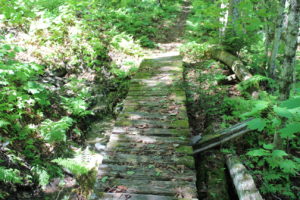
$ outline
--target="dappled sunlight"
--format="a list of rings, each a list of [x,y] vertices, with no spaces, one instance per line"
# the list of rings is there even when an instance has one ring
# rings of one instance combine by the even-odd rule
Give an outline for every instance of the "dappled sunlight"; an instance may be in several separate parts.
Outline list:
[[[179,56],[172,56],[164,54],[156,59],[148,59],[141,63],[141,67],[132,81],[130,86],[128,95],[125,101],[123,110],[116,121],[115,125],[106,148],[106,155],[98,172],[98,181],[95,190],[101,190],[106,192],[106,195],[118,196],[118,193],[133,195],[140,194],[142,199],[147,199],[149,194],[154,196],[152,197],[163,198],[166,196],[174,196],[180,198],[192,199],[195,195],[195,175],[192,175],[194,166],[193,157],[189,155],[193,150],[188,145],[189,128],[184,103],[185,99],[185,95],[179,84],[182,70],[182,67]]]

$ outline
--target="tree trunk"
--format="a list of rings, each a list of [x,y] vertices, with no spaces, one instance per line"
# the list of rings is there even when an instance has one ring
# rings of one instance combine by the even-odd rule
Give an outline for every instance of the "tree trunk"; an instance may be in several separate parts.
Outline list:
[[[274,26],[272,22],[275,20],[272,16],[264,16],[262,19],[262,20],[264,23],[265,41],[265,48],[266,62],[269,60],[270,52],[270,46],[272,42],[271,42],[273,38],[274,32],[275,27]],[[274,8],[274,2],[269,0],[263,0],[262,2],[263,7],[260,9],[264,9],[267,10],[271,13],[275,13],[276,11]],[[277,3],[277,0],[276,1]]]
[[[258,190],[252,177],[247,171],[245,167],[240,161],[237,156],[230,155],[226,155],[226,164],[229,170],[230,175],[233,181],[239,200],[263,200],[263,199]]]
[[[282,69],[280,77],[280,100],[285,100],[289,98],[292,85],[294,81],[295,71],[295,62],[297,47],[297,39],[299,28],[300,3],[300,0],[290,0],[289,10],[288,23],[288,24],[285,41],[286,46],[285,48],[284,59],[282,67]]]
[[[239,80],[242,81],[246,80],[252,77],[251,73],[248,70],[239,59],[235,56],[229,53],[224,50],[216,49],[215,49],[208,51],[206,56],[207,56],[220,61],[224,63],[231,68],[231,69],[236,75]]]
[[[284,11],[286,3],[286,0],[280,0],[280,4],[278,6],[278,15],[276,21],[276,25],[273,43],[271,54],[268,62],[269,76],[274,79],[275,78],[276,68],[276,60],[280,43],[283,29],[283,24],[285,13]]]
[[[220,20],[219,18],[220,23],[223,25],[219,30],[221,42],[224,39],[225,35],[225,31],[227,26],[228,20],[228,3],[227,3],[223,1],[222,0],[220,5],[221,9],[223,9],[225,10],[222,10]]]
[[[290,92],[294,81],[295,73],[295,62],[297,47],[297,38],[299,30],[299,26],[300,4],[300,0],[289,0],[289,5],[288,24],[285,41],[285,48],[284,59],[279,80],[279,89],[280,95],[279,99],[282,101],[287,100],[290,96]],[[275,133],[273,142],[276,149],[283,149],[283,143],[279,133]],[[285,124],[283,120],[283,127]]]

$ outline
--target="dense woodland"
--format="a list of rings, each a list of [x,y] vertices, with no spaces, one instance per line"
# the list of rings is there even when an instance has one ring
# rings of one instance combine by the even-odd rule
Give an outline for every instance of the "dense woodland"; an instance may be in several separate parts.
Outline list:
[[[181,42],[180,51],[185,63],[187,103],[191,127],[193,136],[214,133],[246,120],[247,133],[214,149],[217,154],[212,153],[204,155],[208,158],[206,170],[214,165],[215,155],[222,156],[230,153],[238,155],[255,181],[264,199],[272,200],[279,199],[295,200],[300,198],[300,139],[300,69],[298,45],[299,40],[300,0],[118,0],[0,0],[0,199],[47,199],[42,195],[51,181],[68,176],[76,181],[71,191],[82,199],[87,199],[93,188],[97,161],[86,159],[84,155],[95,155],[94,150],[86,148],[86,142],[93,132],[94,122],[99,121],[113,121],[122,109],[122,101],[126,96],[129,82],[136,72],[142,59],[153,54],[165,44],[176,42]],[[204,191],[203,199],[222,199],[216,191]],[[185,30],[176,30],[181,20],[186,20]],[[188,9],[187,17],[182,17],[183,8]],[[59,187],[60,191],[65,187],[66,183],[60,182]]]

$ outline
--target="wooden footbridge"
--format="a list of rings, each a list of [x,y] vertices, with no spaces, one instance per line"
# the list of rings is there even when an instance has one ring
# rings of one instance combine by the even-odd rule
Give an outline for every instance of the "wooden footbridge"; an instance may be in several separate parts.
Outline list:
[[[185,105],[185,94],[182,88],[182,60],[180,56],[176,55],[172,56],[166,56],[145,60],[141,65],[140,69],[132,81],[130,87],[128,95],[124,103],[124,108],[117,120],[106,149],[106,154],[99,168],[97,182],[91,199],[102,199],[109,200],[114,199],[129,200],[162,200],[185,199],[197,199],[196,186],[196,174],[194,168],[194,160],[192,156],[192,148],[189,144],[189,139],[190,135],[187,115]]]

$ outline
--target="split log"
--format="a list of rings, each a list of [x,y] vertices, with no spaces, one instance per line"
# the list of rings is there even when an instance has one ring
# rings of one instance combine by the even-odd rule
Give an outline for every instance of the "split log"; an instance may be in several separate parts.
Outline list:
[[[242,135],[251,131],[248,127],[247,122],[248,122],[253,119],[252,118],[245,121],[232,126],[226,129],[213,134],[205,135],[198,143],[194,145],[194,154],[197,154],[214,147],[222,144],[232,139]]]
[[[225,64],[235,73],[237,77],[240,81],[244,81],[252,77],[252,75],[249,71],[239,59],[235,56],[224,50],[218,49],[212,49],[206,53],[206,56],[217,60],[220,61]]]
[[[226,156],[226,164],[229,170],[230,175],[233,181],[239,200],[263,200],[263,199],[258,190],[252,177],[248,172],[244,165],[242,164],[237,156],[234,156],[230,154]]]

